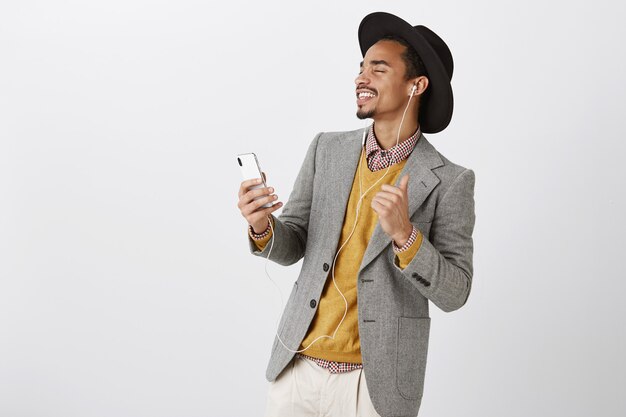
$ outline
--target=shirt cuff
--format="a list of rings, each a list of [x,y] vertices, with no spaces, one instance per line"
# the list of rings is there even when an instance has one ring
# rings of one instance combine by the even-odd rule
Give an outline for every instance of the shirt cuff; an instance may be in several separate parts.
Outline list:
[[[418,232],[417,228],[413,225],[412,230],[412,231],[407,241],[402,247],[398,247],[395,243],[396,242],[392,242],[393,246],[393,249],[396,254],[406,251],[415,241],[417,237]]]
[[[410,237],[408,242],[401,248],[397,248],[394,242],[393,247],[395,254],[396,265],[401,269],[406,268],[420,249],[423,239],[423,234],[418,229],[414,227],[414,231],[416,234],[413,240],[409,245]],[[398,249],[403,249],[401,250],[395,250]]]

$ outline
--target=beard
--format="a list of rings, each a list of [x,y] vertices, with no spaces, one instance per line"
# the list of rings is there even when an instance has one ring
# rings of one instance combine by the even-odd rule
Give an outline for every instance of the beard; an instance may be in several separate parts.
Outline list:
[[[362,120],[366,119],[371,118],[375,115],[375,110],[373,109],[367,111],[360,109],[358,109],[356,114],[357,118],[358,118]]]

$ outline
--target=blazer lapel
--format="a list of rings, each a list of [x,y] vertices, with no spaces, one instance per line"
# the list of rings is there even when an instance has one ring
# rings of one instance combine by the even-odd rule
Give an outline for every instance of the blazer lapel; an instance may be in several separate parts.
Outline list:
[[[361,153],[362,147],[362,138],[363,132],[367,129],[362,129],[348,135],[332,144],[331,150],[327,156],[325,166],[327,172],[331,173],[330,180],[325,194],[330,201],[328,213],[324,213],[327,217],[325,234],[331,237],[331,241],[334,248],[338,248],[338,245],[348,202]],[[348,141],[349,144],[341,143],[342,139]]]
[[[397,186],[401,178],[408,173],[409,177],[409,182],[407,191],[409,200],[409,205],[408,210],[409,218],[417,210],[440,181],[438,177],[431,170],[444,164],[436,150],[426,139],[422,134],[420,137],[414,149],[410,155],[395,185]],[[391,239],[383,230],[378,221],[363,258],[359,271],[368,265],[384,249],[391,243]]]

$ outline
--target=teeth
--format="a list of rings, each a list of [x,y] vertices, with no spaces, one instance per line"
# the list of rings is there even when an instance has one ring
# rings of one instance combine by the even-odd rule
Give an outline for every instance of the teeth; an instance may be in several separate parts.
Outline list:
[[[373,93],[367,92],[361,92],[358,94],[358,98],[372,97],[376,97],[375,96]]]

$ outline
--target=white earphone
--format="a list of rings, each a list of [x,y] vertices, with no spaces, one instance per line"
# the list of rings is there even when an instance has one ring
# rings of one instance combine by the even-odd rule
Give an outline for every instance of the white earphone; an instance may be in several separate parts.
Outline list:
[[[411,96],[413,96],[417,89],[417,85],[415,84],[414,84],[411,90],[410,95]]]

